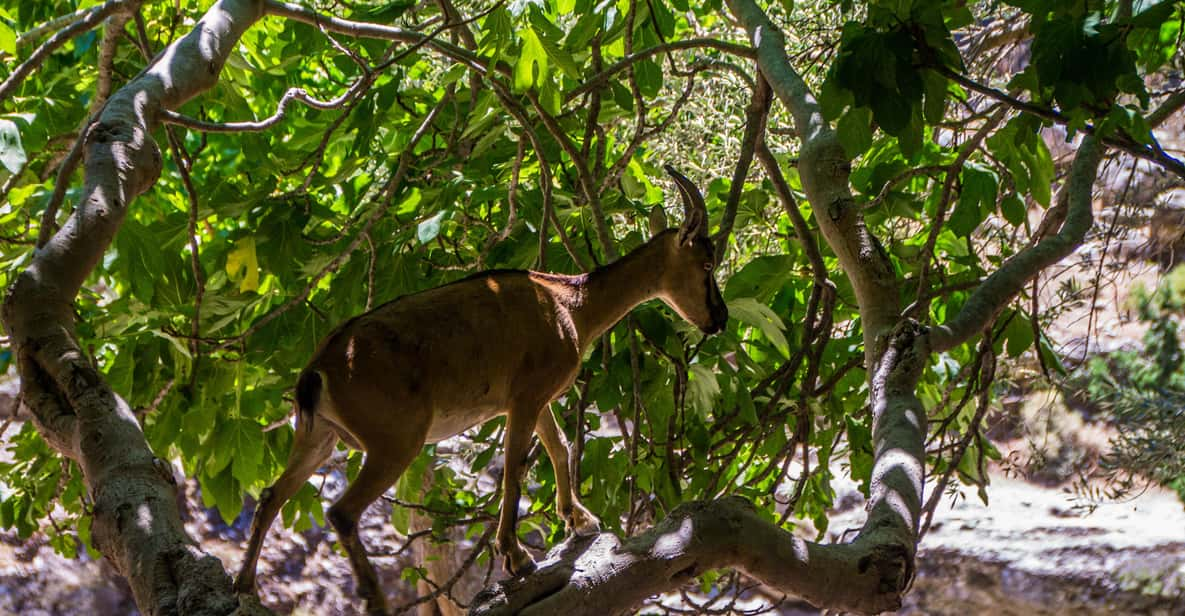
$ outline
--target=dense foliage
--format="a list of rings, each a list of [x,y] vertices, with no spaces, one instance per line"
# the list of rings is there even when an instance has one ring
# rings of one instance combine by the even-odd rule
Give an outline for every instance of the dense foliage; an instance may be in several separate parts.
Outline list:
[[[266,17],[247,32],[212,91],[185,104],[157,140],[165,147],[165,169],[152,191],[139,198],[76,303],[78,334],[111,384],[136,410],[153,451],[199,482],[204,502],[230,521],[280,473],[290,444],[291,387],[319,340],[337,324],[367,308],[489,268],[533,268],[578,273],[609,261],[645,241],[649,209],[676,203],[660,168],[670,162],[701,183],[724,256],[718,274],[733,319],[724,334],[706,339],[657,302],[645,305],[611,331],[586,359],[577,386],[552,407],[580,451],[583,500],[613,530],[634,531],[686,500],[736,494],[751,498],[770,519],[826,529],[836,474],[848,474],[867,491],[873,457],[862,324],[851,285],[824,241],[797,172],[798,138],[759,81],[746,40],[721,2],[548,0],[422,4],[397,2],[309,3],[345,19],[390,24],[428,36],[395,42],[337,35],[295,19]],[[790,36],[788,54],[798,63],[852,160],[852,192],[903,290],[902,304],[921,320],[940,324],[958,312],[978,282],[1049,230],[1069,159],[1055,157],[1048,144],[1086,132],[1100,136],[1118,159],[1134,155],[1182,176],[1184,167],[1158,146],[1151,129],[1180,104],[1184,7],[1177,2],[875,0],[867,3],[781,2],[766,8]],[[39,237],[52,233],[77,203],[80,174],[74,149],[108,90],[134,77],[163,46],[195,25],[199,3],[148,2],[129,19],[71,35],[26,77],[0,87],[0,284],[7,286],[28,261]],[[933,420],[928,463],[944,489],[951,478],[982,484],[984,459],[996,453],[979,433],[997,357],[1033,354],[1051,371],[1059,368],[1032,297],[1022,297],[976,340],[936,356],[917,389]],[[0,466],[0,527],[46,531],[64,553],[88,541],[89,517],[79,469],[57,457],[29,422],[7,439],[12,460]],[[469,433],[441,457],[429,446],[396,490],[403,500],[425,502],[440,526],[498,508],[476,479],[499,452],[499,419]],[[6,80],[54,33],[33,30],[61,15],[98,6],[93,0],[0,3],[0,48]],[[532,525],[554,541],[564,530],[550,506],[555,486],[544,455],[531,474]],[[309,483],[283,512],[286,524],[323,523],[321,494]],[[780,173],[748,168],[769,145]],[[396,506],[392,522],[406,531],[407,511]],[[419,495],[424,470],[430,467],[435,481]],[[356,472],[360,454],[350,453],[346,472]]]

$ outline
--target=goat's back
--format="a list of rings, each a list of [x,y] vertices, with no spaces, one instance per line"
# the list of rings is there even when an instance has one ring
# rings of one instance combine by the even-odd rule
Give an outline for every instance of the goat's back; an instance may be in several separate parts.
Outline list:
[[[580,362],[576,345],[565,325],[566,316],[549,283],[523,271],[489,272],[395,300],[344,323],[325,339],[306,370],[323,375],[323,393],[316,410],[369,450],[392,437],[392,431],[416,433],[432,443],[507,411],[515,404],[544,404],[567,388]]]

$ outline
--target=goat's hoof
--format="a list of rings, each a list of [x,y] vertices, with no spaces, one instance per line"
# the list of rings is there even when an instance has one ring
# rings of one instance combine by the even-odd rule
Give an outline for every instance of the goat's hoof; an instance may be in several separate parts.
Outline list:
[[[597,534],[601,531],[601,522],[597,517],[582,507],[578,506],[574,509],[572,517],[568,524],[568,529],[570,534],[577,537],[585,537]]]
[[[505,562],[505,568],[508,574],[514,577],[524,577],[537,570],[537,565],[533,559],[524,551],[523,551],[520,559],[507,556]]]

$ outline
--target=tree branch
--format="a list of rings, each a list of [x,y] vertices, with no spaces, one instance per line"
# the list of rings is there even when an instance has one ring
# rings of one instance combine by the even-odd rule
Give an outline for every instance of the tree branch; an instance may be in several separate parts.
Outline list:
[[[1167,98],[1154,110],[1146,117],[1146,121],[1150,127],[1154,129],[1159,127],[1166,120],[1176,112],[1185,106],[1185,88],[1171,95]]]
[[[1006,93],[974,81],[944,66],[931,67],[948,78],[971,90],[1005,103],[1023,112],[1066,125],[1070,120],[1058,111],[1020,100]],[[1185,179],[1185,163],[1167,154],[1153,138],[1151,147],[1140,144],[1125,133],[1119,137],[1102,137],[1103,144],[1126,152],[1134,156],[1151,162]],[[1167,114],[1161,117],[1158,112],[1167,111],[1173,107],[1161,107],[1149,118],[1156,121],[1150,122],[1150,126],[1155,126],[1167,118]],[[1094,125],[1088,124],[1081,129],[1088,134],[1095,135],[1096,129]],[[1165,102],[1185,105],[1185,101],[1170,101]]]
[[[757,143],[763,135],[771,98],[771,93],[767,80],[759,78],[756,82],[750,103],[746,109],[746,123],[728,197],[715,240],[715,252],[718,263],[723,259],[733,227],[739,203],[753,158]]]
[[[433,48],[449,58],[485,73],[492,69],[504,75],[510,75],[510,68],[503,63],[490,63],[466,49],[421,33],[385,25],[347,20],[321,14],[301,6],[275,0],[264,0],[267,14],[291,19],[333,32],[361,38],[368,38],[423,45]]]
[[[1057,233],[1049,235],[1007,260],[976,289],[957,315],[932,331],[930,345],[939,353],[962,343],[982,330],[1022,289],[1026,283],[1043,270],[1067,256],[1080,246],[1093,223],[1091,191],[1103,149],[1097,139],[1087,136],[1079,147],[1065,188],[1068,192],[1068,210],[1065,221]]]
[[[27,60],[15,68],[9,76],[0,85],[0,104],[4,101],[21,82],[60,46],[85,31],[92,29],[104,19],[118,12],[130,13],[137,10],[142,0],[110,0],[106,3],[83,15],[76,21],[58,31],[33,52]]]
[[[847,544],[825,545],[804,541],[761,517],[751,503],[737,496],[718,500],[687,502],[675,508],[665,519],[646,532],[624,540],[607,533],[586,537],[575,537],[553,548],[536,571],[524,578],[508,580],[483,591],[473,600],[470,616],[548,615],[585,616],[628,614],[650,596],[681,587],[701,573],[714,568],[733,567],[785,593],[796,595],[818,606],[829,606],[856,613],[876,613],[900,606],[896,591],[909,577],[894,554],[862,540]]]
[[[614,75],[628,68],[638,61],[649,58],[655,55],[677,50],[702,48],[715,50],[742,57],[751,58],[756,57],[756,51],[750,47],[729,43],[715,39],[706,39],[696,38],[660,44],[629,54],[614,64],[590,77],[581,85],[565,95],[565,102],[569,102],[604,84]]]
[[[802,140],[798,166],[803,186],[822,234],[838,258],[841,266],[851,282],[860,308],[864,335],[866,369],[872,374],[877,355],[875,351],[876,341],[893,327],[900,315],[898,283],[887,254],[866,227],[862,212],[855,202],[850,189],[850,163],[832,127],[828,124],[814,95],[786,56],[784,37],[754,0],[729,0],[729,7],[745,29],[757,52],[758,67],[775,94],[791,113],[798,134]]]

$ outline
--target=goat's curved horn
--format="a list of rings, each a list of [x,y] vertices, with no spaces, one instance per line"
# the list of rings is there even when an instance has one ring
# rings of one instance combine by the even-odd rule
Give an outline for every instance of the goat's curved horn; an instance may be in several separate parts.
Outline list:
[[[684,222],[683,227],[686,233],[692,231],[701,236],[708,236],[707,222],[708,216],[704,198],[695,184],[671,165],[667,164],[663,168],[673,179],[682,197],[684,209]]]

